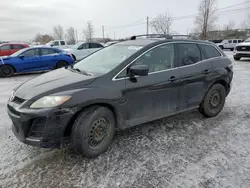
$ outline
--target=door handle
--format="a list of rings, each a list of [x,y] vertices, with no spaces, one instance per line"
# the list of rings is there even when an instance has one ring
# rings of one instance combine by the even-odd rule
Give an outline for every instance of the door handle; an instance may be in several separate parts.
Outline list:
[[[171,76],[168,81],[172,82],[176,81],[176,77],[175,76]]]
[[[203,71],[205,73],[203,74],[208,74],[209,72],[209,70],[207,69]]]

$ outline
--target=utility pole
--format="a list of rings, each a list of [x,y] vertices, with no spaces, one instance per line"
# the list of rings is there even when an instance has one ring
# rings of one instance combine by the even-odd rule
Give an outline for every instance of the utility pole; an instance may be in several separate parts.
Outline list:
[[[104,41],[104,26],[102,26],[103,39]]]
[[[147,17],[147,24],[146,28],[147,26],[146,31],[147,36],[148,38],[149,30],[149,17]]]
[[[75,32],[76,32],[76,43],[78,43],[78,35],[77,28]]]

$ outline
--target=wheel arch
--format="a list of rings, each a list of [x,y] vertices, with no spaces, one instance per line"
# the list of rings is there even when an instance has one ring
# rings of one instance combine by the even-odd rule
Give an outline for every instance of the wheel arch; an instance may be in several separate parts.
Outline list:
[[[73,125],[74,122],[79,114],[83,111],[91,107],[96,106],[105,107],[109,109],[114,115],[115,120],[116,124],[116,128],[118,128],[122,126],[124,122],[123,117],[119,110],[112,104],[105,102],[96,102],[84,106],[79,109],[70,119],[67,124],[64,130],[63,135],[65,137],[70,136]]]
[[[15,74],[17,71],[15,67],[16,66],[14,66],[11,64],[1,64],[0,67],[4,66],[5,65],[11,66],[14,70]]]

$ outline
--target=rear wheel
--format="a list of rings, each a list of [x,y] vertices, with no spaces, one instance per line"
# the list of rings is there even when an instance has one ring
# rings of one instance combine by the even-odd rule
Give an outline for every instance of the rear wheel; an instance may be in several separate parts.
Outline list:
[[[235,49],[233,48],[229,49],[232,51]]]
[[[13,75],[15,72],[14,68],[12,66],[8,65],[2,65],[0,68],[0,76],[9,77],[13,76]]]
[[[71,140],[74,150],[80,153],[84,156],[88,158],[93,158],[97,157],[107,150],[109,145],[110,145],[114,136],[115,130],[115,119],[113,113],[108,108],[97,106],[93,106],[83,111],[76,119],[72,129]]]
[[[225,103],[226,95],[225,87],[220,84],[216,84],[212,86],[207,93],[203,101],[200,105],[199,111],[205,116],[208,117],[214,117],[218,115],[221,111],[223,108]]]
[[[224,47],[222,45],[218,46],[222,49],[224,49]]]
[[[68,66],[68,63],[64,61],[59,61],[58,63],[57,61],[56,67],[57,69]]]

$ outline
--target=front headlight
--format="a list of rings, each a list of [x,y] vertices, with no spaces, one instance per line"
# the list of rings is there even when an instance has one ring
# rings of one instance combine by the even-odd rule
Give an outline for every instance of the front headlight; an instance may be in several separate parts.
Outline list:
[[[46,108],[55,107],[60,105],[64,103],[70,99],[72,97],[70,96],[47,96],[43,97],[33,103],[30,107],[31,108]]]

